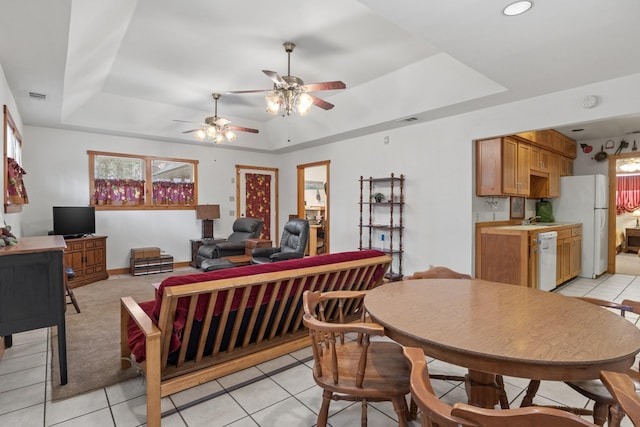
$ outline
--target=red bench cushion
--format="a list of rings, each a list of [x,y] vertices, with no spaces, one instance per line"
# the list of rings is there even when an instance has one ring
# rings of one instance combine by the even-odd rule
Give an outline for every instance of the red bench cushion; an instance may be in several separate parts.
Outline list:
[[[374,250],[365,250],[327,254],[299,259],[263,264],[259,264],[180,276],[173,276],[164,280],[159,287],[155,300],[139,304],[156,325],[159,318],[164,287],[175,286],[267,273],[336,263],[371,258],[384,255],[384,253]],[[188,298],[181,298],[178,303],[173,326],[172,342],[170,348],[171,353],[181,346],[181,335],[184,328],[187,316]],[[131,320],[128,330],[129,346],[137,362],[144,360],[145,354],[144,335]],[[195,320],[200,321],[204,318],[210,295],[204,295],[198,299],[195,316]],[[214,316],[220,315],[223,309],[227,291],[220,291],[214,309]],[[237,309],[243,296],[241,292],[235,292],[231,307],[232,312]],[[252,307],[256,304],[257,288],[251,291],[247,306]],[[379,280],[385,272],[381,267],[375,273],[372,280],[372,284]],[[261,304],[269,300],[273,291],[271,286],[265,294]],[[280,290],[277,300],[282,300],[284,291],[284,287]],[[290,295],[294,294],[299,284],[297,282],[292,288]]]

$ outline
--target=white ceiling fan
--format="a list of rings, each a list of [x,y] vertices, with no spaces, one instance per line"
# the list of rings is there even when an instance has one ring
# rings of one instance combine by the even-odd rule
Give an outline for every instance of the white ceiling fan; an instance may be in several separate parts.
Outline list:
[[[181,132],[184,133],[190,133],[195,132],[196,139],[201,140],[209,139],[218,144],[223,142],[225,138],[231,142],[236,139],[236,135],[234,131],[238,131],[254,133],[259,133],[259,130],[245,127],[231,125],[229,120],[217,116],[217,105],[218,99],[222,96],[218,93],[213,93],[212,98],[214,99],[215,105],[214,116],[205,118],[204,123],[199,123],[190,121],[178,120],[173,120],[177,122],[201,124],[201,127]]]

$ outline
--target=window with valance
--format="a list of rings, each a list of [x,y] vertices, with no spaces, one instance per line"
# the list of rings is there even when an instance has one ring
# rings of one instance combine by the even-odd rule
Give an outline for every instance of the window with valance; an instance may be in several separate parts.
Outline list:
[[[92,178],[90,187],[91,205],[106,209],[166,209],[193,208],[197,205],[196,186],[197,167],[198,161],[192,160],[172,159],[144,156],[88,151]]]
[[[621,215],[627,212],[632,212],[640,208],[640,175],[617,175],[616,208],[616,214]]]
[[[22,139],[15,123],[9,112],[7,105],[4,105],[4,154],[5,176],[4,182],[5,200],[5,212],[9,213],[14,212],[21,212],[22,206],[29,203],[26,189],[23,178],[26,173],[22,166]]]

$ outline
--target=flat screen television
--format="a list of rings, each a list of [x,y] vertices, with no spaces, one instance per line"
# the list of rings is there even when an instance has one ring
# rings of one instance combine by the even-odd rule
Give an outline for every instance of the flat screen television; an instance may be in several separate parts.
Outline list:
[[[62,235],[66,238],[76,238],[95,233],[95,208],[92,206],[53,206],[53,231],[55,235]]]

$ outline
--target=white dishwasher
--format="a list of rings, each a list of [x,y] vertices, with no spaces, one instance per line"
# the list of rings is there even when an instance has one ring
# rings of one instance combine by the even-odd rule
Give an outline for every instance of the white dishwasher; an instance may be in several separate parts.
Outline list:
[[[555,289],[556,285],[556,270],[557,248],[557,232],[553,231],[549,232],[543,232],[538,234],[538,253],[539,257],[538,261],[539,265],[538,272],[538,286],[540,290],[549,291]]]

